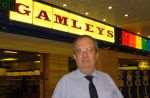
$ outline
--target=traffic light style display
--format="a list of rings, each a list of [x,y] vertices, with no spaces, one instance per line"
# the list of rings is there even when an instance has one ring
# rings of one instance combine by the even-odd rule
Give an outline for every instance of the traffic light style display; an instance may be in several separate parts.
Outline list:
[[[130,47],[142,50],[150,51],[150,39],[145,38],[141,36],[128,32],[124,31],[122,31],[121,34],[121,45]]]

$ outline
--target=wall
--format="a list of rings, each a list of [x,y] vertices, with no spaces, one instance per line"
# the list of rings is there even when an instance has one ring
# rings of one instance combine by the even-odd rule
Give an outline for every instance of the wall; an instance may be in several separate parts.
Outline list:
[[[72,51],[71,46],[69,43],[59,42],[45,39],[30,37],[25,36],[21,35],[17,35],[8,33],[0,32],[0,49],[12,49],[16,50],[29,51],[42,53],[44,54],[42,59],[41,74],[41,92],[43,92],[43,88],[44,88],[44,92],[45,93],[41,93],[41,98],[42,98],[43,94],[44,94],[45,97],[44,98],[50,98],[52,92],[58,80],[66,73],[68,73],[68,56],[69,58],[72,54]],[[121,85],[121,81],[118,80],[118,69],[119,65],[118,62],[118,58],[128,58],[133,59],[142,58],[146,58],[146,57],[135,55],[124,53],[114,51],[107,49],[99,49],[99,57],[97,66],[98,70],[102,70],[102,71],[106,72],[111,75],[115,82],[119,85]]]
[[[36,38],[27,36],[11,34],[10,33],[0,32],[0,49],[9,49],[27,51],[34,52],[38,52],[44,54],[42,58],[41,75],[41,92],[43,92],[43,87],[45,92],[40,94],[42,96],[39,98],[43,98],[43,94],[44,94],[45,98],[50,98],[52,91],[56,84],[58,80],[63,75],[68,72],[68,58],[72,53],[71,49],[71,45],[66,43],[60,42],[44,39]]]

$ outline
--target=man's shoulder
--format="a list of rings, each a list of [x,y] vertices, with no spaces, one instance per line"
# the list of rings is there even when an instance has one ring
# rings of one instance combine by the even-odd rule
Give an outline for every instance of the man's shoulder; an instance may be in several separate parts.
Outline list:
[[[111,78],[109,74],[101,71],[96,71],[96,76],[103,79],[110,79]]]
[[[96,74],[100,76],[109,76],[107,73],[102,71],[96,70]]]
[[[61,79],[66,80],[75,79],[78,75],[76,74],[78,74],[77,70],[70,72],[64,75]]]

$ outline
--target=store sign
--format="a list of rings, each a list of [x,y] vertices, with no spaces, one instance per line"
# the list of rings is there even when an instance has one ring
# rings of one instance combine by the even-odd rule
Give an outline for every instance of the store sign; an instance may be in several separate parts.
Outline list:
[[[150,51],[150,39],[147,39],[140,36],[136,35],[135,34],[124,31],[122,31],[121,34],[121,45],[122,45],[134,48],[144,50]]]
[[[88,35],[93,37],[99,40],[101,40],[109,42],[114,43],[115,41],[114,27],[89,19],[72,13],[56,8],[49,5],[44,4],[36,1],[28,0],[16,0],[16,10],[14,11],[10,11],[10,17],[9,15],[10,20],[14,20],[17,21],[31,24],[48,28],[53,29],[54,29],[66,32],[73,34],[80,35]]]

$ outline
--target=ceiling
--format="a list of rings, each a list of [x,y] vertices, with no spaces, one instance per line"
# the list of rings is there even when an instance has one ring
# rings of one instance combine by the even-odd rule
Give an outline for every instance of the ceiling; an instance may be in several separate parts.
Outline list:
[[[140,34],[147,37],[148,36],[150,36],[150,14],[148,10],[150,9],[150,0],[42,0],[50,3],[64,8],[80,14],[85,15],[85,12],[89,12],[87,16],[101,21],[103,21],[104,17],[106,20],[105,22],[125,29],[135,33],[140,32]],[[108,10],[108,6],[112,6],[112,10]],[[125,17],[124,14],[128,14],[128,17]],[[64,7],[63,4],[67,4],[68,5]]]

